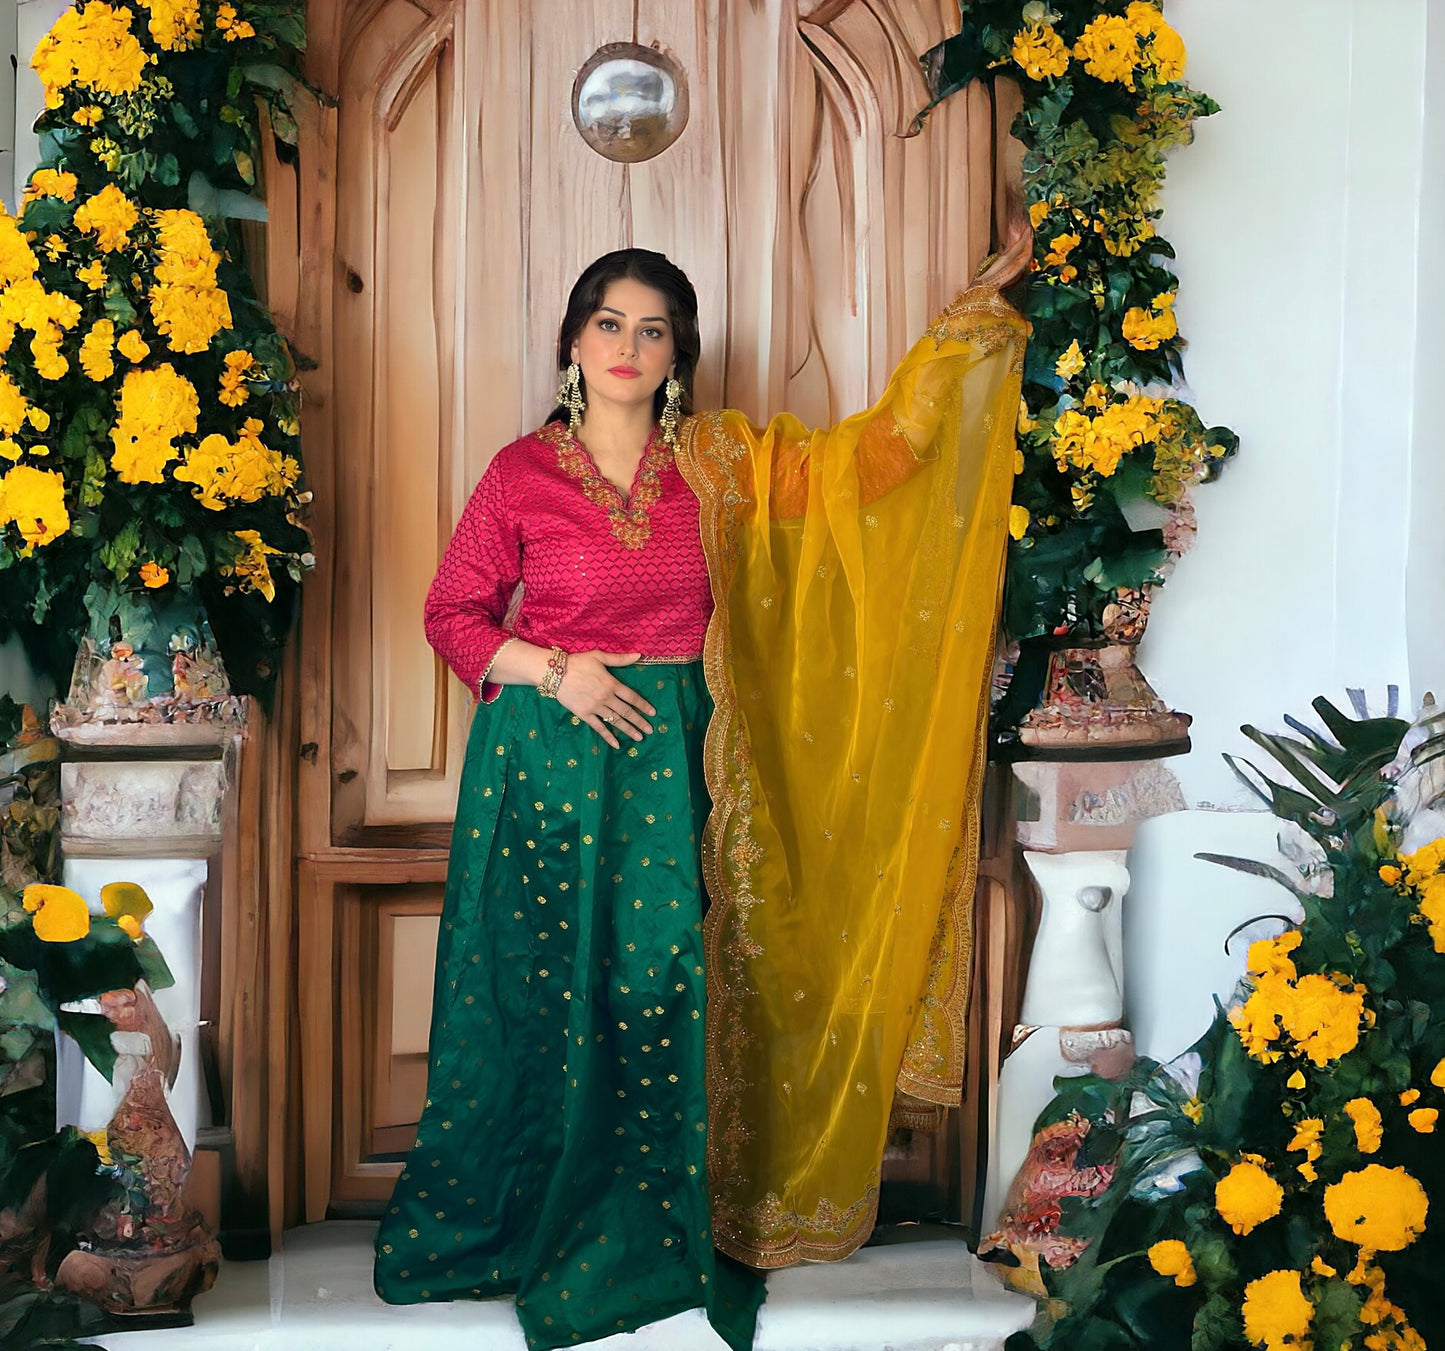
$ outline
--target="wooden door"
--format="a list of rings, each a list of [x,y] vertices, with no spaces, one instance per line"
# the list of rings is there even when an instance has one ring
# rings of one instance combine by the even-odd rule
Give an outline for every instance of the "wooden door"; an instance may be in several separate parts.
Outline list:
[[[303,429],[315,499],[318,571],[305,596],[301,655],[298,820],[299,1040],[304,1149],[298,1214],[306,1219],[384,1200],[420,1105],[414,1031],[432,975],[417,926],[439,913],[448,837],[471,701],[424,643],[420,609],[432,572],[469,492],[495,449],[539,423],[553,401],[555,332],[570,282],[600,252],[631,244],[662,250],[687,270],[699,292],[703,350],[697,402],[827,422],[869,403],[913,337],[969,276],[990,241],[996,113],[983,90],[946,103],[915,138],[906,133],[925,96],[915,57],[956,27],[956,0],[689,2],[669,0],[312,0],[309,76],[334,101],[304,118],[300,166],[280,204],[295,217],[292,249],[273,215],[272,290],[310,369]],[[600,47],[631,42],[666,53],[686,81],[690,115],[679,139],[642,163],[615,163],[587,146],[571,116],[574,75]]]

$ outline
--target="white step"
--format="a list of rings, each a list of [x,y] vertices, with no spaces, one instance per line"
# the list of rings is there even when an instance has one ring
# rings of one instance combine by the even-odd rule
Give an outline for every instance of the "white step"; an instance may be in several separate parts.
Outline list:
[[[510,1300],[392,1307],[381,1302],[371,1289],[373,1223],[335,1220],[286,1232],[282,1251],[266,1262],[224,1264],[215,1289],[196,1300],[193,1328],[106,1334],[100,1341],[111,1351],[431,1351],[526,1351]],[[806,1264],[770,1274],[755,1351],[1000,1351],[1007,1335],[1030,1324],[1035,1309],[1031,1299],[1007,1292],[958,1239],[933,1238],[864,1249],[842,1263]],[[587,1345],[608,1351],[727,1351],[697,1310]]]

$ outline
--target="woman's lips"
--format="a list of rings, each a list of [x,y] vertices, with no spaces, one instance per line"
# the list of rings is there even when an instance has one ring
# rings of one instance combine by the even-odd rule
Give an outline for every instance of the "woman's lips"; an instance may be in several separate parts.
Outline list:
[[[620,378],[627,379],[639,378],[641,372],[636,369],[628,366],[616,366],[609,369],[609,373]]]

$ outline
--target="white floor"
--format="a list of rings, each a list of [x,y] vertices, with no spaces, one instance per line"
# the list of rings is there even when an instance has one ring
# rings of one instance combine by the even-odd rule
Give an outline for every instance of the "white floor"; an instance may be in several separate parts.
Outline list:
[[[371,1222],[335,1221],[287,1232],[283,1251],[266,1262],[224,1264],[216,1288],[196,1301],[193,1328],[109,1334],[99,1340],[111,1351],[433,1351],[526,1351],[509,1300],[393,1307],[380,1302],[371,1286]],[[844,1263],[796,1266],[770,1275],[768,1297],[761,1314],[756,1351],[999,1351],[1006,1336],[1032,1322],[1033,1301],[1007,1292],[958,1239],[931,1239],[864,1249]],[[699,1312],[695,1311],[589,1345],[609,1351],[726,1351]]]

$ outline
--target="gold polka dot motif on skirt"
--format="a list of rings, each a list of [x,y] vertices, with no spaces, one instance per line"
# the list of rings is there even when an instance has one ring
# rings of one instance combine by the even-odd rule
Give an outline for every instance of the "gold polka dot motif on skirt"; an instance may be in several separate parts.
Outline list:
[[[548,1351],[703,1305],[723,1338],[740,1351],[750,1345],[762,1282],[712,1249],[706,1199],[701,892],[697,846],[707,810],[700,744],[711,708],[696,666],[616,670],[656,706],[655,732],[641,743],[592,755],[597,735],[527,687],[505,687],[496,702],[477,709],[463,776],[438,953],[427,1106],[377,1239],[376,1286],[384,1300],[402,1303],[514,1294],[529,1346]]]

